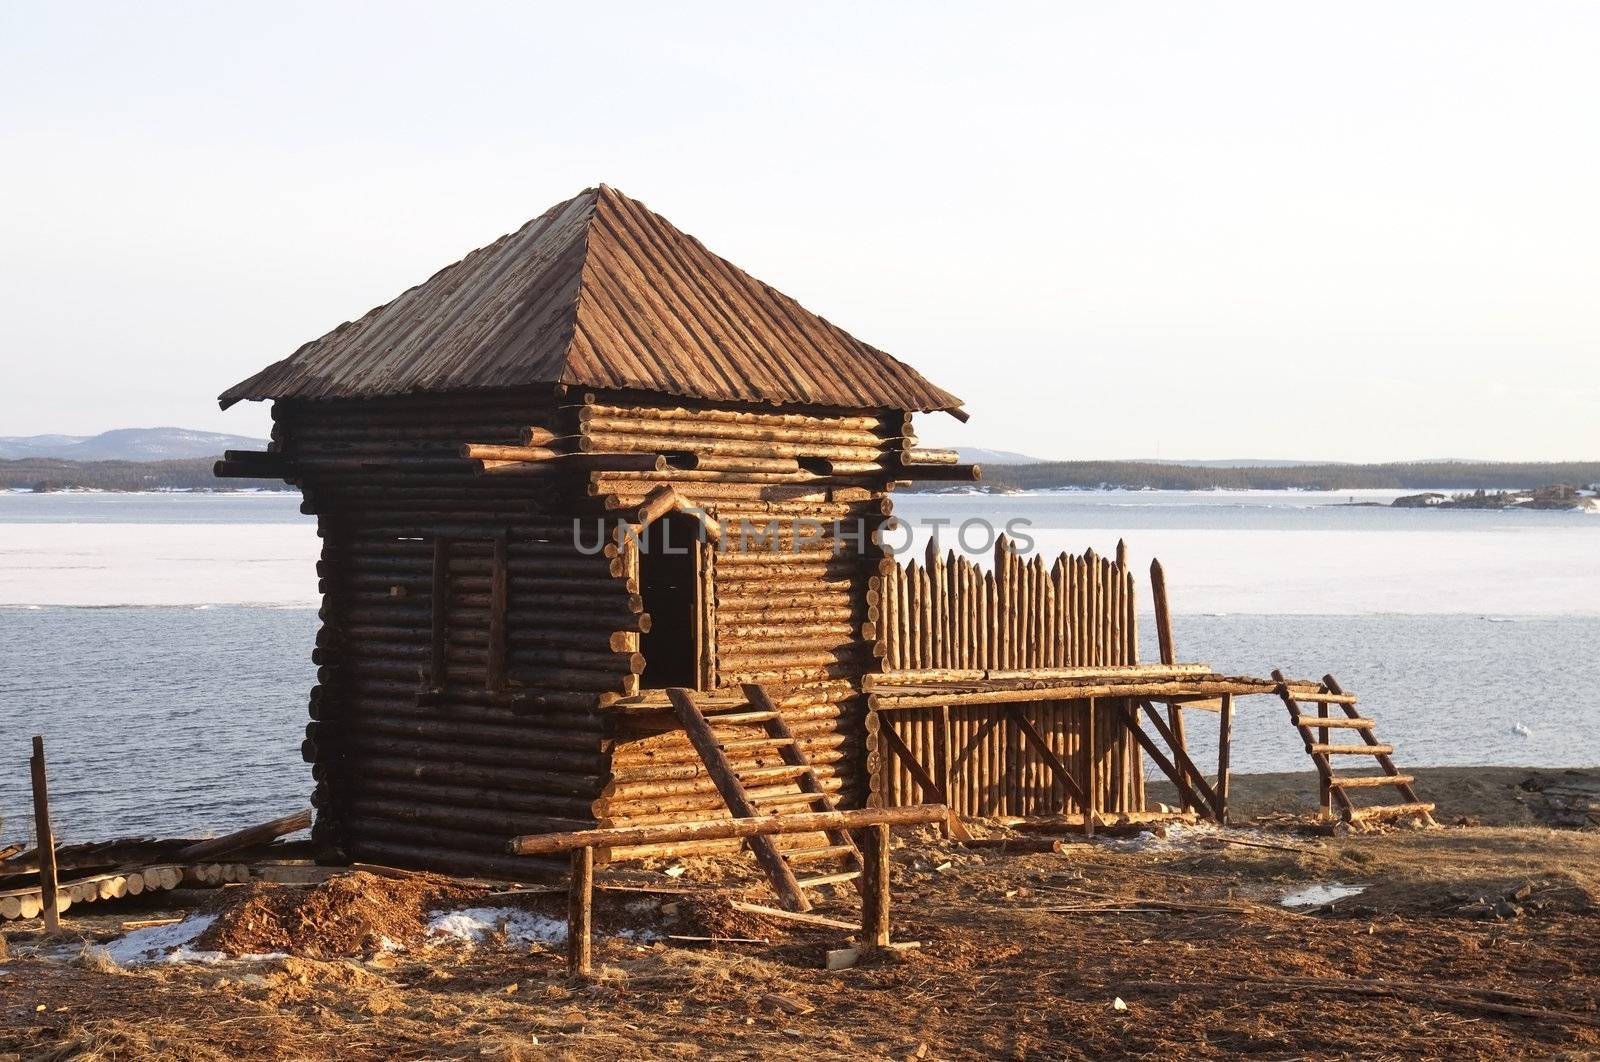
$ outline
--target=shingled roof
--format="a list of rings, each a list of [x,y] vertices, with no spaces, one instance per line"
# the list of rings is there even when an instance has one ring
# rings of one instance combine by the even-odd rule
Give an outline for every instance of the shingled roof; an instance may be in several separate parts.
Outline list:
[[[346,323],[221,394],[222,408],[244,399],[373,397],[560,383],[602,389],[637,389],[691,398],[959,413],[960,401],[893,357],[861,341],[721,258],[636,201],[604,185],[583,192],[353,322]]]

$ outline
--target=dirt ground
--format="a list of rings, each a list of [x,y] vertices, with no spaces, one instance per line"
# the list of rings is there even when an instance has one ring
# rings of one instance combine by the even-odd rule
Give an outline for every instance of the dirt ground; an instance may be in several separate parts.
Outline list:
[[[746,859],[601,872],[598,881],[625,887],[597,896],[596,977],[582,982],[566,976],[560,942],[518,936],[513,918],[475,944],[425,933],[433,908],[509,907],[544,927],[561,918],[563,897],[527,891],[501,896],[428,882],[382,887],[350,877],[314,887],[252,885],[179,898],[209,905],[212,943],[291,952],[280,958],[119,966],[84,944],[120,933],[122,920],[157,917],[152,901],[67,917],[77,940],[43,940],[36,926],[13,927],[10,959],[0,966],[0,1058],[56,1059],[825,1058],[1416,1057],[1600,1056],[1600,830],[1474,824],[1331,838],[1293,827],[1273,807],[1267,825],[1227,830],[1172,828],[1163,836],[1063,840],[1059,853],[956,847],[930,833],[896,836],[893,907],[896,938],[921,947],[866,957],[854,968],[826,971],[825,956],[849,935],[731,910],[730,897],[772,902]],[[1365,889],[1341,899],[1286,909],[1284,894],[1333,883]],[[853,892],[818,908],[838,918],[855,918]],[[1485,820],[1484,807],[1463,804],[1457,816]]]

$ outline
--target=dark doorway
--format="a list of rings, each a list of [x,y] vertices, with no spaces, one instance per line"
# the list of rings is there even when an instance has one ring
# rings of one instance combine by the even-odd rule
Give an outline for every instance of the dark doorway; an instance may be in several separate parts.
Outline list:
[[[700,668],[700,525],[694,520],[674,513],[648,526],[639,543],[639,579],[644,608],[651,618],[651,629],[642,636],[641,647],[646,663],[640,682],[643,688],[698,687]]]

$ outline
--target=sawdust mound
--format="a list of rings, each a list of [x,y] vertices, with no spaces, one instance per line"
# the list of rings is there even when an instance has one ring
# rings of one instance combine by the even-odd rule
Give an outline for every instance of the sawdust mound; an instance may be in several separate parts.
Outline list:
[[[434,875],[383,876],[356,872],[332,877],[313,887],[260,883],[225,892],[213,923],[197,939],[195,948],[236,955],[276,953],[313,958],[324,958],[371,955],[391,945],[410,946],[424,937],[429,912],[444,904],[475,895],[475,891]]]
[[[673,917],[665,923],[665,931],[672,934],[721,938],[777,940],[786,936],[782,923],[753,914],[735,910],[727,898],[711,896],[687,896],[673,905]]]

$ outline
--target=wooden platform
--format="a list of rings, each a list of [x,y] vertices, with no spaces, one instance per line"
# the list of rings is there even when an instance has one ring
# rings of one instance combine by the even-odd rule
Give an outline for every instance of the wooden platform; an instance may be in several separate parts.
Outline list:
[[[869,706],[876,711],[929,707],[1114,698],[1154,699],[1164,702],[1207,701],[1220,696],[1274,695],[1281,685],[1276,679],[1220,675],[1204,664],[1178,664],[1170,665],[1136,665],[1084,668],[1056,668],[1009,671],[914,670],[868,675]],[[1311,697],[1321,693],[1320,683],[1310,680],[1289,679],[1289,691]]]

